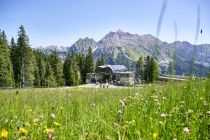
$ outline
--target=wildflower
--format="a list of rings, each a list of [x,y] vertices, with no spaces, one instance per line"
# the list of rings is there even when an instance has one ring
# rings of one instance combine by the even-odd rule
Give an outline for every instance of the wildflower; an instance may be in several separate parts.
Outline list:
[[[115,128],[119,126],[119,124],[118,123],[114,123],[113,126]]]
[[[120,110],[118,110],[118,114],[122,114],[122,111]]]
[[[44,114],[42,114],[38,117],[43,120],[44,118]]]
[[[181,104],[185,104],[185,102],[183,101],[181,101]]]
[[[178,107],[174,107],[173,110],[173,112],[178,112],[179,110],[179,108]]]
[[[158,99],[158,96],[154,95],[155,96],[151,96],[151,98],[156,99]]]
[[[23,134],[27,134],[29,132],[24,128],[19,128],[19,131],[23,133]]]
[[[49,132],[50,134],[51,129],[47,128],[45,128],[44,132],[48,134]]]
[[[57,122],[54,122],[54,125],[57,126],[61,126],[61,124]]]
[[[96,106],[95,102],[94,104],[93,102],[91,105],[92,108],[95,108]]]
[[[161,99],[165,100],[168,98],[164,97]]]
[[[152,136],[155,140],[159,135],[157,132],[153,132]]]
[[[28,109],[27,112],[32,112],[32,109]]]
[[[208,106],[208,102],[204,101],[203,100],[203,104],[206,106]]]
[[[112,139],[108,136],[106,136],[106,140],[110,140]]]
[[[51,128],[49,132],[47,133],[48,135],[48,139],[53,140],[51,139],[55,139],[54,138],[55,129],[54,128]]]
[[[118,116],[118,121],[123,121],[123,116]]]
[[[37,119],[36,117],[33,121],[34,123],[38,123],[39,121],[38,117]]]
[[[164,114],[159,115],[164,118],[168,116],[168,114],[166,114],[162,113]]]
[[[158,102],[158,99],[154,99],[154,101]]]
[[[126,105],[125,101],[121,100],[118,101],[121,103],[122,108],[125,108],[126,106]]]
[[[8,123],[9,120],[7,119],[6,118],[5,123]]]
[[[187,127],[186,127],[184,128],[183,129],[184,133],[189,133],[190,131],[191,130]]]
[[[56,116],[55,114],[51,114],[51,116],[53,119],[57,117]]]
[[[25,124],[26,127],[30,127],[31,126],[27,121]]]
[[[194,113],[193,112],[193,110],[189,109],[187,113],[190,114]]]
[[[6,129],[2,129],[0,133],[0,138],[8,138],[8,131]]]
[[[206,113],[210,118],[210,111],[207,111]]]
[[[138,94],[140,93],[135,93],[136,96],[140,95]]]

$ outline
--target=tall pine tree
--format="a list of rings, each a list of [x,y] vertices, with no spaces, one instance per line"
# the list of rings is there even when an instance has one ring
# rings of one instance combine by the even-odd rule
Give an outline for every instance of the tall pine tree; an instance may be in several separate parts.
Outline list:
[[[144,81],[147,83],[151,82],[149,80],[151,79],[149,78],[150,76],[150,57],[149,54],[146,58],[145,63],[144,76]]]
[[[64,85],[63,72],[63,68],[62,61],[58,54],[57,50],[55,49],[50,56],[50,61],[53,72],[56,80],[57,86],[62,86]]]
[[[101,66],[105,64],[105,61],[103,56],[102,56],[100,57],[99,57],[96,63],[96,67],[99,66]]]
[[[136,66],[136,70],[137,76],[142,82],[144,78],[144,61],[142,57],[142,55],[137,62]]]
[[[68,86],[74,86],[79,84],[80,82],[80,73],[77,62],[76,57],[76,55],[74,54],[69,53],[64,63],[63,70],[65,80],[65,84]]]
[[[80,83],[85,83],[86,77],[85,68],[84,70],[85,64],[85,55],[81,54],[76,54],[76,59],[79,71],[80,71]]]
[[[14,80],[14,82],[17,88],[17,86],[19,77],[18,77],[21,72],[19,66],[20,68],[20,63],[18,58],[19,58],[17,45],[16,44],[13,37],[12,38],[10,44],[11,52],[10,50],[12,64],[13,66]]]
[[[86,56],[85,61],[84,71],[85,69],[85,74],[89,73],[93,73],[95,71],[94,68],[95,70],[94,65],[94,60],[92,52],[92,50],[89,46],[88,53]]]
[[[49,57],[47,57],[46,62],[46,69],[44,81],[44,86],[47,87],[53,87],[57,86],[57,83],[55,78],[54,75],[51,65],[49,59]]]
[[[34,50],[35,60],[36,58],[36,63],[35,78],[34,85],[40,87],[45,86],[45,78],[46,66],[45,57],[46,57],[44,53],[39,50],[35,51]]]
[[[0,31],[0,87],[9,87],[13,86],[13,70],[11,60],[10,54],[7,42],[6,43],[6,38],[5,38],[6,36],[4,32],[2,34]]]
[[[15,82],[16,80],[18,85],[19,83],[22,87],[29,86],[33,86],[34,81],[35,77],[34,78],[35,64],[35,60],[34,55],[32,49],[31,49],[29,44],[29,40],[28,36],[27,36],[24,28],[22,24],[19,29],[18,36],[17,45],[17,49],[15,49],[15,52],[17,64],[17,68],[15,73],[17,74],[16,77]]]
[[[152,83],[156,80],[157,80],[158,76],[158,68],[157,64],[153,58],[151,57],[149,65],[150,65],[149,78],[149,82]]]

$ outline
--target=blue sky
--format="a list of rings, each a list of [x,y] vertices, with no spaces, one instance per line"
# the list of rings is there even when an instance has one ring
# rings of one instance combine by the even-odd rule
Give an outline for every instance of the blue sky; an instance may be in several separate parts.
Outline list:
[[[121,28],[124,31],[141,35],[144,34],[149,34],[156,35],[158,20],[162,5],[163,0],[0,0],[0,29],[5,30],[9,41],[13,35],[16,38],[19,26],[23,24],[30,39],[30,43],[32,47],[54,45],[70,46],[71,45],[80,38],[90,37],[97,41],[110,31],[116,31]],[[197,12],[197,5],[200,4],[200,26],[203,30],[202,40],[200,35],[197,44],[204,43],[210,43],[210,0],[168,0],[162,23],[161,29],[159,37],[162,41],[172,42],[175,40],[174,21],[176,21],[177,27],[177,40],[185,41],[184,40],[194,43],[196,30]]]

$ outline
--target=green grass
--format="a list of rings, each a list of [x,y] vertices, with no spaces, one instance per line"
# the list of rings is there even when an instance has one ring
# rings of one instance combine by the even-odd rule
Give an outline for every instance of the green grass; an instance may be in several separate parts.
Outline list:
[[[99,89],[77,88],[69,89],[32,89],[18,90],[18,95],[16,90],[0,90],[0,131],[4,129],[8,132],[8,139],[60,139],[70,139],[74,140],[83,139],[114,139],[124,140],[129,139],[137,140],[140,139],[146,140],[155,139],[169,140],[178,139],[199,139],[206,140],[210,138],[210,117],[208,113],[210,109],[209,99],[210,91],[208,90],[210,81],[189,81],[182,83],[169,83],[162,85],[145,85],[141,87],[128,88],[124,89],[107,89],[103,88]],[[119,101],[122,100],[127,105],[124,109]],[[189,132],[183,132],[184,128],[189,130]]]

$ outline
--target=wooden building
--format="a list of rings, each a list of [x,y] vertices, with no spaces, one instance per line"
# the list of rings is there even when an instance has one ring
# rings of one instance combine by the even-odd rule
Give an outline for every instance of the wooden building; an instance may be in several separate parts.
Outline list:
[[[104,65],[102,66],[98,66],[95,71],[95,73],[90,73],[86,74],[86,83],[92,83],[96,82],[103,83],[108,83],[116,85],[133,85],[134,83],[134,73],[132,71],[128,71],[128,69],[123,65]]]

